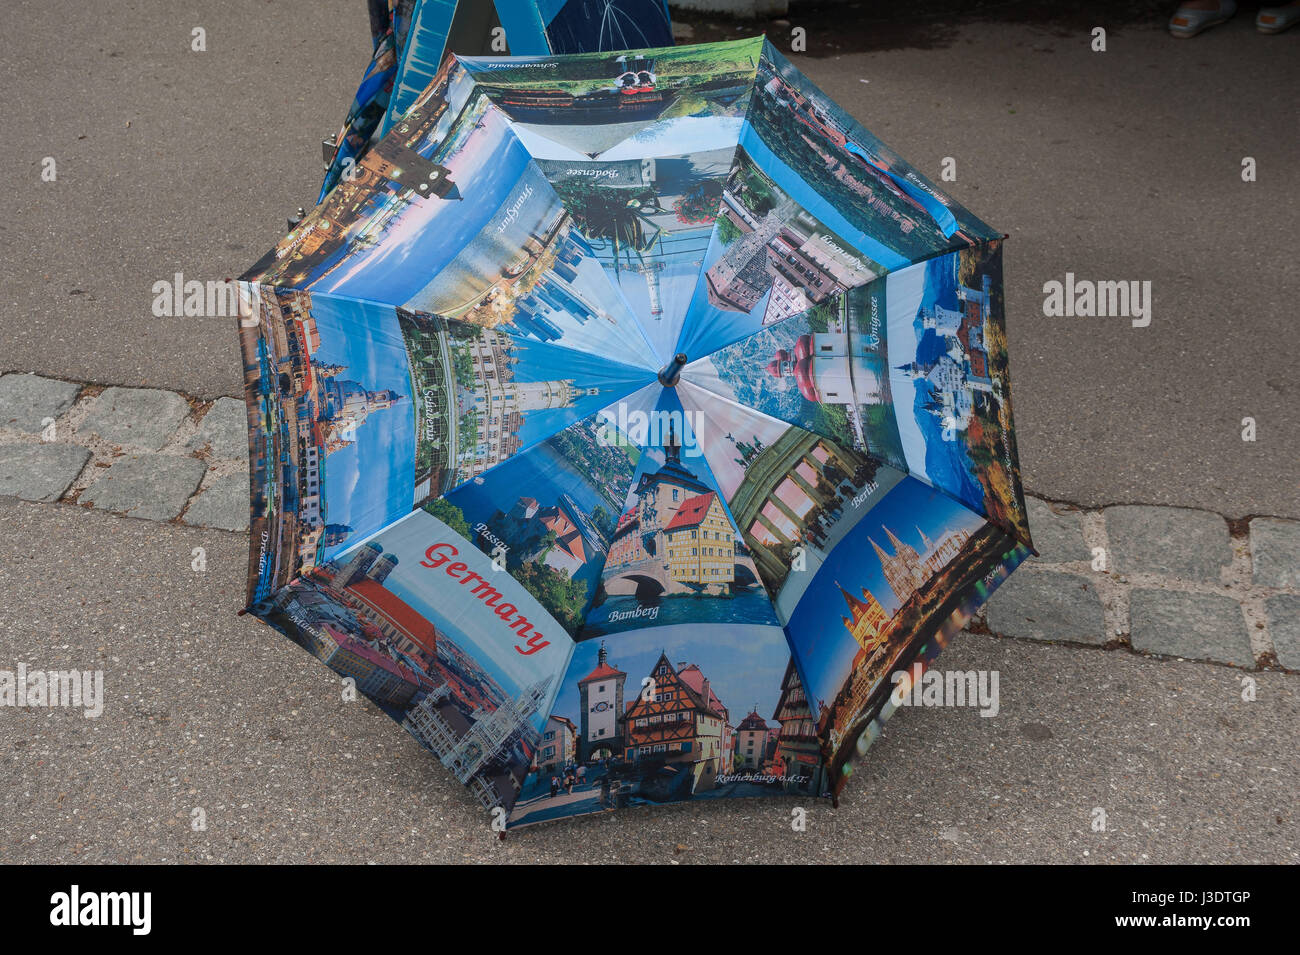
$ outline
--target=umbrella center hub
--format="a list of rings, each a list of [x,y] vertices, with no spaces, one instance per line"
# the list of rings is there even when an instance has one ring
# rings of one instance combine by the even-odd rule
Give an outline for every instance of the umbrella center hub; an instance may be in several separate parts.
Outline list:
[[[673,359],[658,372],[658,380],[665,387],[674,387],[678,382],[682,368],[687,364],[688,358],[686,354],[680,352],[675,355]]]

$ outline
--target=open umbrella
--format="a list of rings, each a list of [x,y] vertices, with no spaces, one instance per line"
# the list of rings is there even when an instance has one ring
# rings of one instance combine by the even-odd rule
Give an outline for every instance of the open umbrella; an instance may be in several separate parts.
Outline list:
[[[761,39],[620,53],[449,60],[393,128],[330,195],[241,281],[243,358],[254,454],[249,609],[350,679],[513,825],[649,802],[782,793],[838,794],[852,764],[949,638],[1030,550],[1011,420],[999,237],[867,132]]]
[[[520,55],[589,52],[672,45],[672,30],[665,0],[496,0],[492,4],[476,0],[368,0],[373,52],[341,130],[323,143],[326,174],[318,202],[334,187],[340,176],[350,171],[363,153],[389,129],[428,84],[448,53],[476,54],[508,51]]]

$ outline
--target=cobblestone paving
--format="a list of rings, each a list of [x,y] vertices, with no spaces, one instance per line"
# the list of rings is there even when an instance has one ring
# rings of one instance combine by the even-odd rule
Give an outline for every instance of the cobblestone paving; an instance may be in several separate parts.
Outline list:
[[[995,593],[971,628],[1003,637],[1128,649],[1145,654],[1226,664],[1249,669],[1300,669],[1300,521],[1263,516],[1231,521],[1208,510],[1127,504],[1092,510],[1029,498],[1030,523],[1039,552]],[[32,501],[68,503],[156,521],[168,521],[227,531],[248,530],[247,428],[242,402],[227,397],[208,404],[169,391],[84,385],[24,374],[0,375],[0,494]]]
[[[156,521],[172,521],[230,531],[248,530],[248,476],[245,412],[242,402],[227,397],[208,404],[173,392],[152,389],[100,387],[21,374],[0,375],[0,494],[31,501],[58,501]]]
[[[1129,504],[1090,510],[1029,498],[1029,523],[1041,556],[1029,559],[992,597],[973,628],[1008,637],[1130,648],[1141,653],[1255,668],[1297,668],[1300,663],[1300,576],[1300,521],[1261,517],[1230,521],[1210,511]]]

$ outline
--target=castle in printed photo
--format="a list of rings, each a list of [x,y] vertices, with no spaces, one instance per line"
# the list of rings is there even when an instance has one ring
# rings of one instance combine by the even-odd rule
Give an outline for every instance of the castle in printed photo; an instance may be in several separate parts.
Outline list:
[[[995,243],[930,260],[886,277],[884,302],[888,315],[887,351],[893,368],[899,427],[909,471],[945,489],[1026,541],[1028,537],[1024,507],[1019,488],[1008,391],[1005,328],[1000,290],[1001,248]]]
[[[960,285],[955,290],[959,308],[948,308],[937,301],[920,309],[918,320],[922,332],[932,332],[943,350],[931,352],[924,360],[916,360],[898,367],[899,371],[914,382],[924,381],[929,390],[929,400],[922,405],[923,412],[939,419],[945,428],[960,432],[969,430],[977,401],[1001,400],[1001,382],[990,375],[989,358],[985,343],[990,314],[991,278],[987,274],[982,277],[981,288],[975,289]]]

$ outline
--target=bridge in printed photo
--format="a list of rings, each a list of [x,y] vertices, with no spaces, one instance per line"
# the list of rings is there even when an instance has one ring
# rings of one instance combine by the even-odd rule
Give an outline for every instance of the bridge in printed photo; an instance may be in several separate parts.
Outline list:
[[[704,592],[705,588],[699,584],[672,579],[667,561],[654,556],[621,565],[602,581],[608,596],[635,596],[642,600],[656,597]],[[744,556],[736,559],[734,570],[734,579],[730,583],[733,591],[761,585],[751,557]]]

